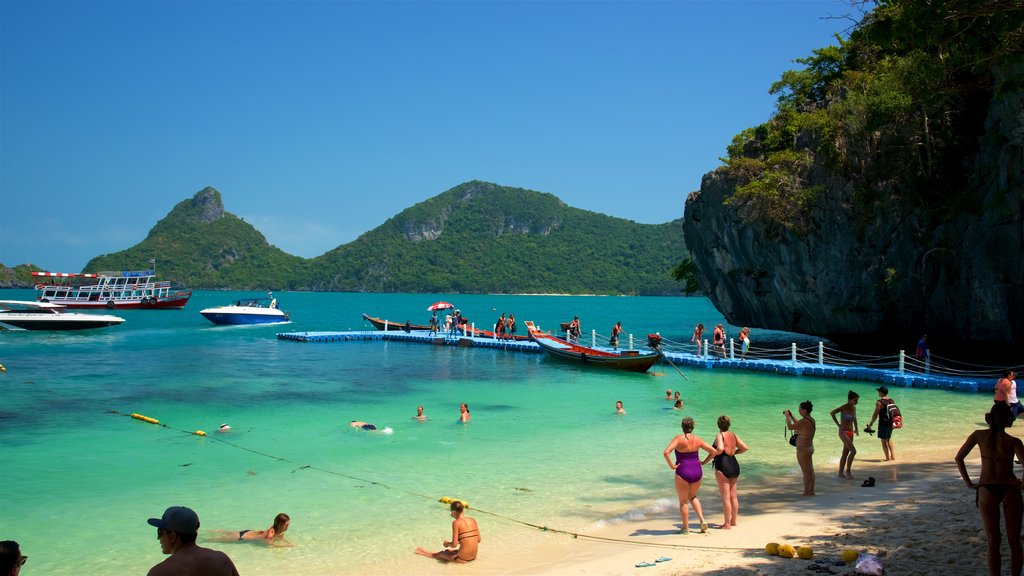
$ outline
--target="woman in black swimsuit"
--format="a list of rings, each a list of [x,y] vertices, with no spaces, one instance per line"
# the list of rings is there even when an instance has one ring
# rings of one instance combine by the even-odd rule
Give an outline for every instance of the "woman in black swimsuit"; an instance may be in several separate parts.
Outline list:
[[[746,452],[749,447],[734,433],[729,431],[731,424],[730,418],[725,415],[721,415],[717,422],[720,432],[716,435],[712,446],[721,451],[718,455],[713,457],[713,466],[723,504],[724,520],[719,528],[728,529],[737,525],[738,505],[737,485],[740,472],[740,467],[735,455]],[[702,464],[712,459],[711,455],[702,462]]]
[[[1014,457],[1024,463],[1024,444],[1020,439],[1006,433],[1005,429],[1012,426],[1014,420],[1011,409],[1007,404],[996,403],[985,417],[990,430],[977,430],[971,434],[956,455],[955,460],[959,471],[967,486],[977,491],[976,504],[979,509],[984,530],[987,537],[987,556],[988,572],[990,576],[998,576],[1001,572],[999,507],[1003,508],[1008,543],[1010,550],[1011,574],[1020,574],[1024,564],[1024,552],[1021,541],[1022,516],[1024,509],[1021,492],[1021,480],[1014,471]],[[981,471],[978,484],[973,483],[967,471],[965,459],[976,445],[981,452]]]

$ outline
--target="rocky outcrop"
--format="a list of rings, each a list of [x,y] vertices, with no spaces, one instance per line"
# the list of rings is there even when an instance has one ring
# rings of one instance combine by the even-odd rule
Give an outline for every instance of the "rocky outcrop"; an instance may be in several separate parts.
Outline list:
[[[877,198],[868,204],[857,198],[853,184],[817,163],[810,171],[809,182],[824,187],[800,229],[792,230],[744,217],[742,202],[723,203],[735,195],[737,185],[723,169],[704,175],[700,191],[689,195],[682,228],[702,287],[731,324],[800,332],[877,350],[910,349],[923,332],[940,355],[953,356],[974,348],[1019,356],[1024,346],[1024,66],[996,71],[996,83],[976,155],[965,159],[967,189],[940,214],[917,195],[875,179]]]

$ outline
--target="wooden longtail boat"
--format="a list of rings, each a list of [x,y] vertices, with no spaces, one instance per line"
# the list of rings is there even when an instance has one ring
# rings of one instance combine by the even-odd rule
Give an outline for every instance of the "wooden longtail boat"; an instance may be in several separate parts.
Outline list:
[[[643,352],[635,350],[617,351],[604,350],[585,346],[556,337],[548,333],[540,331],[531,321],[525,321],[530,338],[540,346],[549,355],[557,359],[614,369],[628,371],[645,372],[661,358],[661,353],[657,351]]]
[[[370,316],[364,313],[362,318],[379,330],[396,331],[404,331],[406,327],[405,323],[400,323]],[[481,338],[495,338],[494,331],[484,330],[478,328],[474,330],[471,325],[467,325],[465,331],[465,335]],[[408,330],[415,331],[430,331],[430,325],[410,324]],[[511,338],[505,338],[517,341],[527,341],[531,338],[527,335],[515,335]],[[445,331],[442,323],[437,330],[438,334],[444,336]],[[460,327],[458,333],[459,337],[463,335],[463,331]]]

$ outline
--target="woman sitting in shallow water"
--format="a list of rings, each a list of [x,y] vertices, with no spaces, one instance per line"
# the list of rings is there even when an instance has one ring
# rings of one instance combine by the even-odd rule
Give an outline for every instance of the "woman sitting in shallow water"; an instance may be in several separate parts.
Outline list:
[[[214,541],[226,542],[231,541],[263,541],[267,544],[273,546],[289,546],[284,539],[284,534],[290,526],[290,517],[285,513],[279,513],[274,519],[272,526],[265,530],[246,530],[234,531],[218,530],[212,531],[210,539]]]
[[[435,553],[430,552],[421,547],[415,550],[416,554],[446,562],[466,563],[476,559],[481,538],[477,523],[475,519],[464,514],[464,505],[458,500],[452,502],[450,506],[451,514],[454,519],[452,525],[452,540],[442,542],[445,549]],[[454,548],[457,544],[459,548]]]

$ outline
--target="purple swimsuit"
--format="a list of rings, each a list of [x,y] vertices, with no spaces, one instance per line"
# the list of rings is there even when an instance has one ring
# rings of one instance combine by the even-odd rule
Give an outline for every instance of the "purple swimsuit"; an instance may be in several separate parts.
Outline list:
[[[675,449],[676,461],[676,475],[688,483],[694,483],[702,479],[702,468],[696,451],[692,452],[681,452]]]

